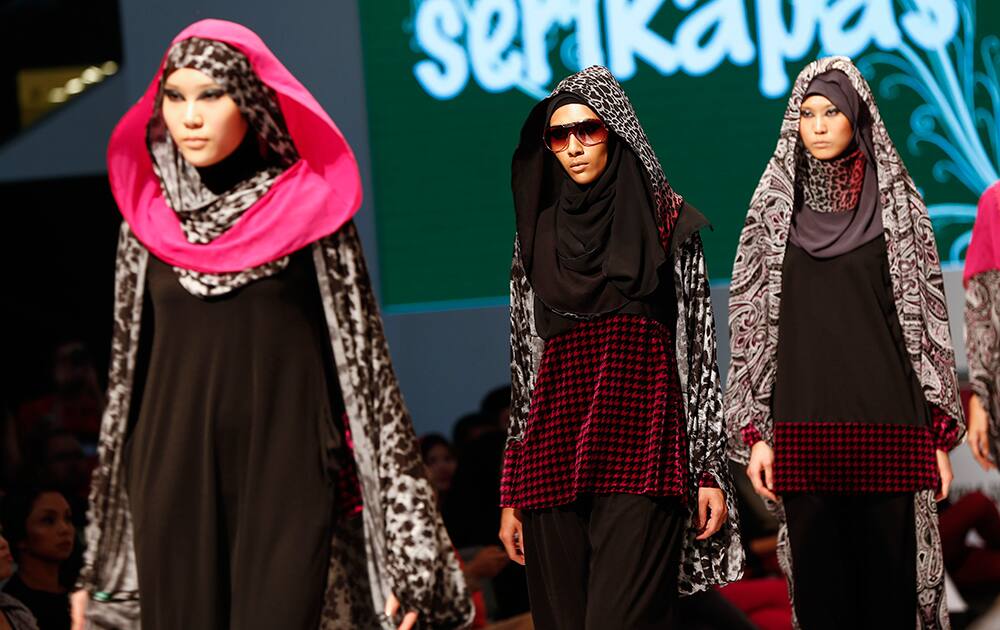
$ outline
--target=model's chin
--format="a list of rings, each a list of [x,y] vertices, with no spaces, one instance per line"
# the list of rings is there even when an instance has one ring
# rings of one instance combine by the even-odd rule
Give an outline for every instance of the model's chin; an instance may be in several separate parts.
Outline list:
[[[194,150],[181,148],[181,154],[188,163],[197,168],[209,167],[218,163],[222,160],[217,154],[217,152],[204,149]]]

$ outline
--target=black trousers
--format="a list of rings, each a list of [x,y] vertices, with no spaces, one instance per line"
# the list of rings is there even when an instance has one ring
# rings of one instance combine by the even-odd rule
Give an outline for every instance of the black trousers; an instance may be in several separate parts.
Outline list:
[[[128,443],[126,467],[141,599],[142,630],[179,629],[316,629],[319,625],[329,564],[333,495],[322,462],[318,436],[318,422],[307,418],[270,422],[233,418],[206,421],[203,415],[188,422],[138,424]]]
[[[523,516],[524,546],[531,611],[535,627],[540,630],[633,630],[672,627],[677,597],[677,581],[681,544],[688,512],[678,498],[657,499],[636,495],[617,494],[584,498],[568,506],[526,511]]]
[[[849,496],[828,496],[801,494],[790,494],[782,497],[787,519],[792,558],[795,612],[803,630],[858,628],[913,630],[917,613],[916,586],[916,539],[913,494],[873,494]]]

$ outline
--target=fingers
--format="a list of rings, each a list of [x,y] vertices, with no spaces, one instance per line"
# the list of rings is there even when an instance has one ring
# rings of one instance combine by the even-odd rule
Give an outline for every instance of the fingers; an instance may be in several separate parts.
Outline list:
[[[952,481],[952,477],[950,474],[946,475],[942,474],[941,477],[941,481],[940,490],[936,498],[937,501],[942,501],[947,498],[950,490],[950,486]]]
[[[768,463],[756,461],[752,461],[746,470],[754,489],[757,494],[770,500],[777,502],[777,497],[773,492],[773,472],[772,465]]]
[[[525,564],[523,552],[523,536],[521,524],[515,524],[513,527],[501,529],[500,538],[509,559],[522,565]]]
[[[705,501],[700,503],[707,504],[710,511],[710,516],[707,522],[703,527],[703,531],[697,536],[696,540],[704,540],[714,535],[720,530],[728,515],[728,511],[725,502],[724,498],[721,493],[715,494],[707,497]]]
[[[398,613],[400,607],[400,603],[394,594],[390,594],[387,598],[384,611],[385,615],[391,619]]]
[[[984,470],[988,471],[992,468],[996,468],[996,463],[991,460],[989,455],[988,438],[987,432],[977,430],[970,433],[969,440],[970,448],[974,458]]]
[[[698,530],[703,532],[706,526],[708,514],[710,499],[709,495],[699,495],[698,517],[697,526]]]
[[[71,630],[84,630],[86,624],[85,617],[87,602],[89,598],[89,593],[85,590],[78,590],[71,595]]]
[[[403,620],[401,624],[399,625],[398,630],[412,630],[417,622],[418,616],[418,612],[410,612],[405,615]]]

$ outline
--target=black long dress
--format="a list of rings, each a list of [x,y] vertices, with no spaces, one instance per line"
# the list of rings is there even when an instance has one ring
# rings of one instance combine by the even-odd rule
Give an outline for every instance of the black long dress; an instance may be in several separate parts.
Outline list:
[[[916,540],[913,492],[937,485],[933,418],[907,354],[895,306],[884,236],[839,256],[820,260],[789,242],[784,261],[775,389],[772,401],[775,423],[774,452],[775,491],[782,495],[795,574],[795,609],[802,627],[818,629],[852,627],[912,627],[916,595]]]
[[[316,628],[319,622],[328,565],[333,496],[325,449],[334,440],[342,406],[330,359],[330,344],[309,248],[293,255],[287,269],[218,298],[201,300],[183,289],[171,267],[151,256],[147,276],[149,305],[142,329],[152,333],[145,384],[135,388],[142,393],[136,425],[126,445],[127,481],[133,519],[144,628]]]

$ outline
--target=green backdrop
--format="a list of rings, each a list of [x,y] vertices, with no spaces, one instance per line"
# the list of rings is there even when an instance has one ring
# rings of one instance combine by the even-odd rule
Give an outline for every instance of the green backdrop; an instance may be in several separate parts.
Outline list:
[[[943,260],[958,265],[979,192],[997,178],[998,38],[992,32],[1000,22],[1000,3],[941,0],[815,0],[809,9],[804,1],[745,0],[415,0],[411,2],[360,2],[382,297],[388,311],[402,312],[506,303],[513,228],[509,166],[522,121],[538,97],[587,60],[605,62],[621,78],[673,187],[709,216],[715,229],[705,235],[709,272],[716,282],[728,279],[747,204],[775,144],[790,84],[801,67],[820,54],[850,53],[870,78],[891,135],[932,210]],[[444,95],[421,82],[421,73],[450,78]],[[533,82],[540,68],[549,72],[550,81]],[[762,88],[765,71],[774,84]]]

